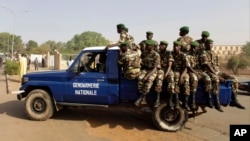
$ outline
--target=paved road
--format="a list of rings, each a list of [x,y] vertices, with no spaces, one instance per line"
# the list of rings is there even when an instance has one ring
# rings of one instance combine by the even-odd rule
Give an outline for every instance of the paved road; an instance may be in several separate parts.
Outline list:
[[[10,141],[18,140],[22,141],[31,140],[39,140],[43,141],[50,140],[78,140],[109,141],[126,141],[130,140],[145,141],[145,140],[152,141],[164,141],[168,140],[175,141],[199,141],[203,140],[216,141],[229,141],[229,124],[250,124],[250,94],[243,92],[238,96],[240,101],[248,109],[244,110],[240,110],[236,108],[228,107],[223,107],[224,112],[221,113],[213,109],[207,108],[208,113],[197,116],[195,121],[192,117],[181,131],[174,133],[164,132],[156,130],[151,120],[150,116],[139,114],[132,111],[124,110],[100,109],[86,108],[68,109],[58,112],[53,118],[43,122],[32,121],[27,119],[24,108],[24,101],[17,101],[15,95],[6,93],[4,78],[0,69],[0,136],[3,141],[7,140]],[[17,90],[20,85],[17,81],[18,76],[11,76],[10,82],[12,90]],[[249,78],[243,77],[239,77],[240,80]]]

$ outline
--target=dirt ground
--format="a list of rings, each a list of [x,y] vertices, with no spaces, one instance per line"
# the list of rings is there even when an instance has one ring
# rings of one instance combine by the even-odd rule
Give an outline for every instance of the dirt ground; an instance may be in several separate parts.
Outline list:
[[[43,141],[57,140],[64,141],[72,140],[113,141],[168,141],[199,141],[204,139],[179,131],[174,133],[159,131],[154,126],[150,115],[142,114],[137,112],[124,109],[119,110],[98,108],[74,108],[65,109],[56,113],[52,118],[45,121],[33,121],[28,119],[25,113],[24,105],[24,101],[18,101],[15,94],[6,94],[5,78],[1,70],[0,75],[0,140],[5,141],[26,141],[30,140]],[[9,76],[10,90],[14,91],[19,89],[20,85],[18,81],[18,76]]]

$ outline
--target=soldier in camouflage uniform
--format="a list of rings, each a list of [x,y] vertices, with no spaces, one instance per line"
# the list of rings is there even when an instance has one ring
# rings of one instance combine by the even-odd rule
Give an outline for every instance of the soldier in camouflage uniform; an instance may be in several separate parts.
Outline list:
[[[208,93],[208,96],[209,104],[213,103],[211,101],[211,94],[212,93],[215,97],[215,107],[218,111],[223,112],[223,111],[220,104],[219,97],[219,79],[218,75],[217,75],[215,70],[216,62],[216,57],[215,53],[211,50],[212,48],[213,47],[209,44],[213,42],[213,40],[209,39],[208,39],[205,44],[206,50],[201,55],[201,59],[200,59],[202,67],[202,70],[209,75],[212,82],[212,85],[211,93],[210,93]]]
[[[147,31],[146,34],[146,40],[141,41],[139,44],[141,45],[145,45],[145,41],[148,40],[153,40],[155,42],[154,45],[154,50],[157,51],[158,49],[158,42],[154,40],[153,39],[153,32],[149,31]],[[141,48],[142,48],[142,47],[141,46]]]
[[[238,87],[238,81],[235,77],[224,72],[221,72],[219,68],[219,63],[218,56],[216,56],[215,63],[215,68],[214,68],[218,76],[219,76],[220,82],[224,82],[225,80],[230,79],[232,80],[232,90],[231,101],[229,105],[234,107],[234,106],[240,109],[245,109],[245,107],[241,105],[237,99]],[[210,44],[211,48],[213,46],[213,42],[211,39]]]
[[[189,93],[190,95],[189,77],[187,73],[187,64],[188,66],[186,55],[182,52],[181,51],[181,45],[182,45],[180,41],[174,41],[174,50],[172,54],[174,59],[174,61],[172,65],[172,70],[174,75],[172,76],[169,75],[167,79],[169,80],[168,87],[168,93],[170,94],[169,99],[169,101],[172,101],[172,97],[175,96],[175,107],[179,107],[179,101],[180,87],[183,88],[183,93],[185,97],[185,99],[183,102],[184,109],[188,107],[186,99],[188,99]],[[168,107],[172,108],[171,102],[169,102]]]
[[[203,51],[204,49],[205,51],[205,43],[210,35],[211,34],[207,31],[202,31],[201,38],[201,39],[196,40],[199,44],[199,52],[202,53]]]
[[[189,79],[190,83],[190,94],[192,97],[191,108],[194,109],[196,108],[195,97],[195,95],[197,91],[198,81],[200,77],[199,70],[199,56],[197,50],[198,52],[199,43],[194,41],[190,43],[190,48],[191,46],[189,53],[187,54],[188,66],[188,72],[190,80]]]
[[[156,81],[156,86],[160,86],[158,87],[161,91],[162,84],[164,79],[171,78],[175,77],[173,75],[172,69],[171,71],[172,64],[174,60],[171,52],[169,51],[167,51],[168,42],[164,41],[160,41],[159,49],[159,53],[161,58],[161,69],[159,69],[157,74]],[[168,105],[172,105],[173,106],[168,106],[170,107],[174,106],[173,105],[172,100],[171,102],[170,100]],[[166,81],[168,81],[167,79]],[[157,89],[156,90],[157,92]]]
[[[128,31],[128,30],[127,26],[126,28],[124,24],[117,24],[117,32],[120,36],[118,41],[116,43],[107,45],[105,49],[107,50],[107,49],[111,47],[120,46],[121,43],[127,41],[125,42],[129,42],[129,49],[131,49],[134,44],[135,46],[134,42],[134,38],[130,35],[129,35],[127,31]]]
[[[124,75],[124,77],[130,80],[137,79],[138,75],[139,77],[140,69],[140,51],[139,49],[135,50],[130,50],[128,49],[129,43],[127,42],[122,42],[120,46],[121,52],[118,59],[118,63],[121,67],[123,71]]]
[[[188,26],[184,26],[180,28],[179,36],[180,34],[180,37],[176,40],[181,42],[181,50],[183,53],[187,53],[188,52],[190,48],[190,43],[194,40],[189,36],[188,35],[189,31],[189,27]]]
[[[140,74],[138,78],[138,89],[141,94],[141,96],[136,100],[134,104],[137,106],[138,106],[141,104],[147,104],[146,100],[146,96],[149,92],[152,86],[157,74],[157,69],[160,69],[160,55],[153,49],[154,47],[154,43],[156,43],[152,40],[147,40],[146,43],[146,51],[142,53],[144,57],[142,58],[141,63],[141,70]]]

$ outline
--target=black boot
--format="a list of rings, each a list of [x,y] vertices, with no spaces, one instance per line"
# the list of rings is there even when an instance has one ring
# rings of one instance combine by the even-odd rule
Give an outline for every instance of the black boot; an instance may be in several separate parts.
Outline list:
[[[167,108],[173,109],[173,103],[172,98],[173,100],[173,94],[169,94],[167,106]]]
[[[191,109],[195,109],[196,107],[195,96],[195,92],[192,92],[191,96],[192,95]]]
[[[245,107],[240,104],[237,99],[237,93],[236,92],[232,92],[231,101],[229,105],[233,107],[235,106],[236,107],[240,109],[245,109]]]
[[[143,104],[145,103],[146,99],[146,96],[142,94],[135,102],[134,105],[136,106],[140,106],[140,104]],[[143,102],[144,102],[144,103],[143,103]]]
[[[214,105],[217,110],[221,112],[223,112],[223,111],[220,104],[219,100],[218,95],[214,95],[215,97],[215,105]]]
[[[160,104],[160,92],[157,92],[157,98],[155,102],[154,107],[158,107]]]
[[[209,92],[207,92],[208,99],[207,100],[207,104],[209,108],[213,108],[212,98],[210,90]]]
[[[182,105],[184,109],[189,110],[190,109],[188,105],[188,103],[189,95],[185,95],[184,97],[183,104],[184,105]]]
[[[175,108],[179,108],[180,107],[179,103],[179,99],[178,95],[180,94],[174,94],[175,98]]]

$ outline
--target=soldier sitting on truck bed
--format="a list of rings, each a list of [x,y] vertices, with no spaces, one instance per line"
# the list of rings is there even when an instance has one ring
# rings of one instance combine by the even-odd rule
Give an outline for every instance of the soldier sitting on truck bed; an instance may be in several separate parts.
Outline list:
[[[152,86],[157,74],[157,69],[161,68],[160,67],[160,55],[154,49],[154,45],[156,43],[152,40],[147,40],[146,43],[146,51],[142,53],[142,56],[144,56],[141,61],[141,69],[140,74],[138,78],[138,89],[141,95],[135,102],[134,104],[137,106],[138,106],[141,104],[147,104],[146,100],[146,96],[149,92]]]
[[[245,109],[245,107],[240,104],[237,98],[238,88],[238,81],[235,77],[224,72],[221,72],[219,68],[219,65],[218,56],[216,56],[215,64],[215,68],[214,68],[219,77],[220,81],[220,82],[224,82],[225,80],[230,79],[232,80],[232,90],[231,101],[229,105],[234,107],[234,106],[240,109]],[[213,46],[213,42],[212,39],[209,43],[208,41],[209,46]]]
[[[212,82],[212,87],[210,92],[209,90],[208,97],[208,101],[209,107],[213,108],[212,99],[212,95],[216,98],[215,99],[215,107],[218,111],[223,112],[223,111],[220,104],[219,97],[219,78],[215,71],[215,63],[216,57],[213,51],[212,50],[212,44],[210,44],[214,41],[210,39],[208,39],[205,44],[206,50],[204,51],[203,52],[200,57],[201,57],[200,60],[202,62],[200,62],[202,66],[202,70],[209,75]],[[211,92],[212,94],[211,96]]]
[[[130,50],[128,49],[129,45],[129,42],[122,42],[120,45],[120,52],[118,60],[118,64],[122,67],[123,74],[124,72],[124,77],[130,80],[134,79],[138,79],[137,78],[140,72],[140,50],[138,49]]]

